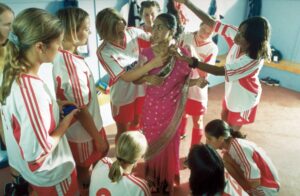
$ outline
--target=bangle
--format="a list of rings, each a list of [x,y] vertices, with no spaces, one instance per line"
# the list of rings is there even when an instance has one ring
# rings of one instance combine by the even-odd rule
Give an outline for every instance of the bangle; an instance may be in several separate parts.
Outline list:
[[[193,57],[191,57],[192,61],[192,64],[189,64],[189,67],[194,68],[196,68],[198,66],[199,62],[197,58]]]

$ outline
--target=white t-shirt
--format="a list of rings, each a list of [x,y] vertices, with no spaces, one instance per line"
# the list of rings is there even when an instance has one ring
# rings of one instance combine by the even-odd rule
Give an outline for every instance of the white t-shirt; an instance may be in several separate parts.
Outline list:
[[[34,185],[43,187],[56,185],[65,179],[70,176],[75,167],[75,163],[72,156],[66,137],[62,137],[57,146],[53,150],[53,141],[50,135],[56,128],[59,122],[59,108],[54,97],[52,97],[50,92],[46,85],[40,78],[24,74],[20,78],[19,86],[16,81],[13,82],[10,94],[6,100],[6,104],[2,106],[2,119],[10,165],[17,170],[18,170],[25,180]],[[36,163],[39,159],[40,163]]]
[[[57,55],[53,63],[53,75],[57,99],[71,101],[76,103],[80,107],[85,105],[92,116],[98,132],[102,129],[103,125],[98,102],[94,79],[91,71],[90,70],[83,57],[76,55],[62,49]],[[78,120],[77,120],[68,128],[68,132],[66,134],[69,141],[76,142],[86,142],[92,140],[92,138],[89,134],[84,128]]]
[[[259,81],[258,75],[264,63],[264,59],[258,59],[260,60],[251,59],[247,54],[240,55],[240,47],[233,42],[234,38],[237,32],[237,28],[232,26],[223,24],[219,22],[216,23],[215,30],[216,32],[222,35],[228,44],[230,49],[226,59],[225,70],[225,98],[226,104],[229,110],[233,112],[241,112],[246,111],[252,108],[258,104],[260,99],[262,90],[261,85]]]
[[[255,145],[254,143],[244,139],[232,139],[228,152],[231,157],[241,168],[244,173],[244,177],[248,180],[260,179],[261,185],[256,188],[260,190],[260,187],[277,190],[280,186],[279,181],[277,170],[270,159],[263,150]]]
[[[114,116],[118,114],[118,107],[129,104],[133,102],[136,98],[145,96],[145,89],[144,85],[136,85],[131,82],[127,82],[118,78],[125,72],[135,68],[137,64],[139,57],[140,50],[145,47],[149,46],[150,34],[145,33],[143,30],[135,28],[127,28],[125,32],[125,43],[123,47],[120,47],[104,41],[99,47],[97,51],[97,55],[100,62],[109,75],[110,77],[110,83],[111,87],[110,92],[111,100],[113,107],[117,108],[112,110]]]
[[[108,176],[110,167],[112,163],[111,159],[107,157],[105,157],[97,163],[92,172],[89,193],[90,196],[116,196],[120,195],[125,196],[148,196],[152,195],[147,184],[146,181],[143,180],[134,176],[135,175],[123,175],[123,176],[119,182],[117,182],[113,183]]]
[[[216,44],[211,40],[205,42],[199,43],[196,38],[196,32],[187,32],[189,33],[184,33],[181,38],[181,45],[187,45],[192,46],[195,50],[198,59],[202,62],[204,62],[213,65],[215,64],[216,59],[218,52],[218,48]],[[201,88],[197,86],[193,86],[189,88],[188,96],[188,100],[189,99],[200,102],[205,106],[207,105],[208,97],[208,86]],[[200,77],[200,73],[199,75],[200,70],[198,69],[192,69],[190,76],[191,79],[196,79]]]

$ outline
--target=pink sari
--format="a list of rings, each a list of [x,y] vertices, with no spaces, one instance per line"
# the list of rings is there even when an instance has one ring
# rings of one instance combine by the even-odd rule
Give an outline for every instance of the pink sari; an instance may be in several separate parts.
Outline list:
[[[146,164],[146,177],[149,182],[157,187],[165,188],[167,184],[172,192],[174,183],[179,183],[179,143],[180,139],[179,130],[179,126],[184,109],[188,87],[188,76],[191,70],[186,62],[175,60],[173,65],[174,65],[170,73],[165,79],[163,84],[159,86],[147,86],[142,118],[143,130],[149,144],[149,149],[146,156],[147,161]],[[151,48],[149,48],[142,51],[142,55],[146,57],[149,60],[155,57]],[[148,74],[159,74],[163,68],[156,68]],[[183,50],[183,53],[187,54],[187,51]]]

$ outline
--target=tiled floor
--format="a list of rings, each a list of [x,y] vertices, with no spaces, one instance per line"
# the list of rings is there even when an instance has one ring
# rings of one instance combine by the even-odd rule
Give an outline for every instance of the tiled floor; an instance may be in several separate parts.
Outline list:
[[[278,87],[270,87],[264,85],[262,98],[259,106],[255,123],[244,127],[242,131],[247,134],[247,138],[253,141],[263,148],[271,158],[278,170],[281,181],[281,189],[279,195],[284,196],[295,196],[299,195],[300,191],[299,181],[300,177],[300,128],[299,124],[300,114],[300,93],[295,92]],[[207,115],[205,117],[205,122],[220,117],[221,103],[224,91],[224,85],[219,85],[209,90],[209,103]],[[180,173],[181,177],[181,186],[175,189],[177,196],[184,196],[189,194],[188,181],[189,173],[188,169],[182,169]],[[115,125],[113,124],[106,127],[108,138],[111,144],[111,149],[109,155],[113,157],[114,151],[114,137],[116,130]],[[190,143],[190,130],[187,137],[181,142],[180,151],[181,160],[187,155]],[[9,181],[9,173],[8,169],[2,169],[0,172],[0,196],[2,193],[3,185]],[[139,174],[142,170],[142,164],[138,166]],[[188,127],[191,128],[191,122],[189,118]],[[105,124],[109,124],[105,119],[104,118]],[[111,118],[106,118],[110,121],[111,121]],[[205,142],[205,138],[203,138],[203,142]],[[101,110],[103,116],[103,110]]]

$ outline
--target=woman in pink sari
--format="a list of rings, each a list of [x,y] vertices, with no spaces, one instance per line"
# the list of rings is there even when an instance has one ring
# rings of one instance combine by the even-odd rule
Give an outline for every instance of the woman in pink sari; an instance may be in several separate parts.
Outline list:
[[[172,194],[174,184],[179,184],[179,143],[180,137],[178,129],[180,123],[184,108],[187,94],[188,86],[191,85],[188,77],[190,69],[187,63],[171,56],[169,60],[164,66],[150,70],[149,74],[158,76],[163,79],[162,84],[154,86],[151,85],[147,87],[143,111],[142,116],[143,130],[149,144],[149,149],[146,156],[146,177],[153,192],[169,192]],[[152,32],[154,44],[151,48],[144,49],[141,54],[146,61],[148,61],[163,53],[172,51],[170,45],[177,34],[177,24],[175,16],[168,14],[161,14],[155,20]],[[185,49],[179,49],[183,55],[189,55],[189,52]]]

